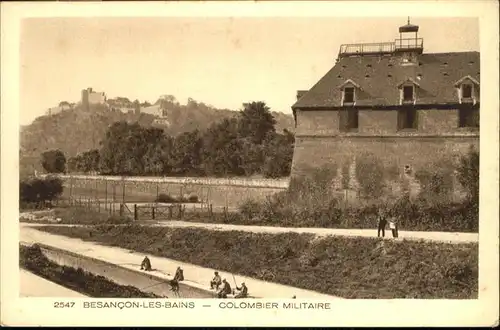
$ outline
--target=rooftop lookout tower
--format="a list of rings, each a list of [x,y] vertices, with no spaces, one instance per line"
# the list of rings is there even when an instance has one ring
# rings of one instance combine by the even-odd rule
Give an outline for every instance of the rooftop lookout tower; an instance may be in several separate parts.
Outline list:
[[[400,54],[406,57],[411,54],[423,54],[423,39],[418,37],[419,26],[410,24],[410,19],[408,18],[407,24],[399,27],[399,39],[395,39],[394,42],[365,43],[351,44],[342,44],[339,50],[338,59],[345,57],[362,56],[379,56]]]

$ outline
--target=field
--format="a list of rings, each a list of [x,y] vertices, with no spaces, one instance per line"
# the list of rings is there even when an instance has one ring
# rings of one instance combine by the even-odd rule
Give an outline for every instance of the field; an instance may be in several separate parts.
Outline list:
[[[163,227],[98,225],[81,227],[67,227],[45,226],[38,229],[54,234],[62,235],[159,256],[264,280],[347,298],[368,298],[475,299],[478,294],[478,244],[451,244],[416,241],[383,241],[375,238],[327,237],[320,239],[308,234],[261,234],[233,231],[222,232],[196,228],[169,228]]]
[[[123,286],[108,280],[102,276],[97,276],[83,270],[81,268],[77,269],[71,267],[61,266],[49,260],[44,256],[39,247],[35,246],[25,247],[27,246],[20,246],[19,251],[20,255],[19,260],[20,266],[34,274],[72,290],[76,291],[91,297],[102,298],[157,298],[159,297],[151,293],[145,293],[132,286]]]

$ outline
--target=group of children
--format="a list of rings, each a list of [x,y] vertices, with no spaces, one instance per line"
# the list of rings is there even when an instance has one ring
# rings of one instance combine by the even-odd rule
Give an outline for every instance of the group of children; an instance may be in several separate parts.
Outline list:
[[[385,228],[388,222],[389,222],[389,228],[391,229],[393,237],[396,238],[398,237],[398,225],[396,217],[392,216],[386,212],[385,211],[384,209],[380,208],[378,211],[378,227],[377,234],[378,238],[382,232],[382,237],[385,237]]]
[[[226,279],[221,279],[221,277],[216,270],[214,273],[214,278],[210,282],[210,288],[217,290],[217,294],[218,298],[227,298],[227,294],[235,294],[231,287],[229,283]],[[248,288],[243,281],[240,288],[236,286],[236,290],[241,291],[233,297],[235,298],[248,298]]]

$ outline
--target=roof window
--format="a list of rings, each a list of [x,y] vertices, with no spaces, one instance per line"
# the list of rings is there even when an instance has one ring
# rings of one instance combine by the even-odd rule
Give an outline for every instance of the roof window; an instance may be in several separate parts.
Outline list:
[[[343,102],[344,104],[349,103],[354,103],[355,99],[355,91],[354,87],[345,87],[343,91]]]
[[[416,100],[416,91],[418,86],[419,88],[419,84],[414,80],[410,78],[409,78],[404,81],[398,85],[398,87],[400,91],[400,104],[410,105],[411,104],[415,104]]]
[[[465,103],[469,103],[476,104],[476,99],[477,91],[479,87],[479,82],[469,75],[462,78],[455,83],[455,87],[457,88],[457,92],[460,104]]]

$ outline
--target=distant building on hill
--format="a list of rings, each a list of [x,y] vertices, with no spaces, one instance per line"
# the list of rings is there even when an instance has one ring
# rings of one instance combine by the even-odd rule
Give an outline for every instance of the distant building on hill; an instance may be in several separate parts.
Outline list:
[[[409,23],[399,28],[400,37],[393,42],[341,45],[336,63],[310,90],[297,92],[297,101],[292,107],[296,126],[295,147],[292,165],[292,176],[300,176],[315,168],[326,166],[337,170],[337,189],[360,189],[359,177],[363,171],[373,179],[377,170],[385,181],[395,183],[399,188],[404,181],[410,186],[415,182],[414,178],[437,169],[455,168],[459,158],[471,148],[479,148],[480,70],[480,53],[475,51],[447,53],[424,53],[423,39],[418,37],[419,26],[413,25]],[[455,173],[451,169],[453,186],[458,187]]]
[[[106,103],[109,109],[113,111],[119,111],[126,114],[131,113],[137,113],[137,105],[136,105],[127,98],[123,97],[115,97],[117,98],[109,99],[106,102]]]
[[[69,103],[65,101],[61,101],[58,106],[50,108],[46,111],[46,115],[49,116],[51,116],[63,112],[61,111],[69,110],[75,107],[73,103]]]
[[[92,88],[88,88],[83,90],[82,91],[81,102],[82,106],[86,109],[88,109],[90,105],[94,105],[99,104],[105,105],[106,103],[106,96],[104,92],[94,92]]]
[[[167,105],[168,103],[167,96],[161,96],[157,102],[153,105],[145,107],[141,107],[140,109],[140,113],[144,113],[152,115],[156,117],[154,121],[155,124],[164,125],[169,125],[169,122],[167,116],[168,112]]]

